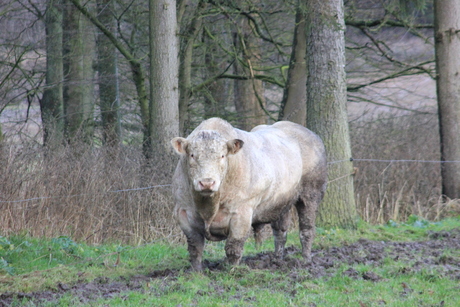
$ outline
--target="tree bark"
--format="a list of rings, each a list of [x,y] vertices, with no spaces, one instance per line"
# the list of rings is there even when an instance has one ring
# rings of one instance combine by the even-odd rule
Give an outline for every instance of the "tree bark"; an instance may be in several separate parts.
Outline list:
[[[204,80],[213,80],[205,86],[204,95],[204,118],[218,117],[225,118],[226,115],[225,108],[228,102],[229,92],[229,88],[232,84],[230,80],[217,78],[215,77],[222,73],[229,64],[226,60],[219,55],[219,48],[213,38],[208,35],[207,31],[203,31],[203,43],[206,47],[204,57],[205,67]]]
[[[307,114],[306,106],[307,92],[306,83],[307,79],[306,52],[306,44],[305,21],[304,13],[305,9],[302,5],[303,4],[299,2],[296,14],[294,38],[286,86],[285,86],[283,98],[280,109],[279,120],[288,120],[305,126]]]
[[[99,30],[97,36],[97,53],[98,51],[97,63],[100,103],[103,137],[103,143],[110,148],[115,149],[120,143],[120,138],[121,134],[120,129],[118,86],[116,50],[115,47],[106,35]],[[109,31],[114,32],[115,22],[112,11],[113,3],[111,0],[97,0],[98,14],[98,19]]]
[[[169,181],[175,165],[175,156],[172,152],[170,140],[179,135],[179,108],[178,103],[179,99],[178,82],[178,47],[176,13],[176,0],[149,0],[150,16],[150,109],[150,133],[152,148],[155,152],[154,155],[155,159],[161,166],[164,174]]]
[[[247,76],[248,80],[235,80],[234,95],[235,106],[239,117],[239,128],[249,131],[255,126],[266,123],[266,115],[263,109],[265,106],[264,89],[262,81],[254,78],[255,73],[254,69],[258,64],[258,58],[260,58],[260,48],[257,39],[253,37],[248,37],[251,33],[251,26],[247,17],[243,16],[239,25],[239,30],[234,36],[234,44],[241,54],[241,61],[235,60],[235,75],[240,75]]]
[[[102,31],[129,63],[132,75],[132,79],[137,93],[143,131],[143,152],[145,157],[149,159],[152,153],[150,141],[149,128],[150,123],[149,112],[149,100],[145,83],[145,73],[143,67],[137,58],[117,39],[115,35],[111,32],[92,14],[84,7],[80,4],[79,0],[67,0],[73,3],[76,8],[84,15],[101,31]]]
[[[343,0],[305,0],[306,10],[307,66],[308,71],[307,84],[307,127],[318,134],[323,139],[328,155],[328,161],[340,161],[350,159],[351,153],[346,105],[345,54]],[[329,165],[329,180],[336,180],[329,184],[326,194],[319,210],[318,223],[323,226],[330,227],[356,227],[357,215],[354,197],[352,172],[353,168],[352,163],[346,161]]]
[[[43,97],[40,101],[42,123],[44,132],[43,143],[46,146],[58,146],[63,143],[64,133],[63,93],[63,65],[62,42],[63,35],[62,12],[62,0],[49,0],[45,16],[46,44],[46,81]]]
[[[179,83],[179,130],[182,136],[189,127],[189,114],[188,105],[192,94],[191,90],[192,86],[191,77],[191,67],[192,69],[194,43],[202,25],[202,17],[201,15],[207,4],[204,0],[200,0],[192,20],[185,30],[182,34],[180,55],[179,78],[180,82]]]
[[[434,2],[435,22],[435,45],[437,77],[437,92],[441,145],[441,157],[442,161],[460,161],[460,2],[457,0],[437,0]],[[442,194],[451,199],[460,198],[460,163],[441,163],[442,187]]]
[[[93,65],[94,53],[94,33],[92,30],[91,25],[73,5],[67,5],[64,14],[64,53],[64,74],[65,80],[63,93],[64,101],[64,109],[66,138],[69,143],[80,141],[87,143],[91,142],[94,126],[93,120],[94,98],[93,82],[94,74]]]

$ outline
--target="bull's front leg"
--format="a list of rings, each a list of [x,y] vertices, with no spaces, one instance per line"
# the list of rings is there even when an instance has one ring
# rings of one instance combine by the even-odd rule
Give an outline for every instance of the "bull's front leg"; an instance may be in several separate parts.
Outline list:
[[[252,210],[247,209],[241,212],[233,214],[229,226],[229,235],[227,239],[225,249],[228,263],[232,265],[238,265],[242,257],[244,248],[244,244],[249,235],[251,227],[252,215]]]
[[[188,245],[188,249],[190,260],[192,267],[195,271],[200,271],[203,269],[202,264],[202,258],[205,242],[204,236],[197,232],[196,233],[188,234],[186,232],[187,241]]]
[[[198,229],[200,229],[199,225],[194,225],[197,223],[197,219],[189,216],[189,215],[185,209],[179,209],[177,212],[177,216],[179,224],[187,239],[188,249],[191,264],[193,269],[197,271],[201,271],[203,269],[202,264],[202,258],[205,242],[204,233]],[[205,227],[203,222],[203,224],[201,228]]]

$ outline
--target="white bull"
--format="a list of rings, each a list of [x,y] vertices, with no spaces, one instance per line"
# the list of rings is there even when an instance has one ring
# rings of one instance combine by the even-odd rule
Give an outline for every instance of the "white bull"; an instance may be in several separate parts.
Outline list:
[[[226,240],[225,250],[229,264],[238,264],[241,259],[244,245],[252,226],[255,232],[256,242],[260,243],[260,230],[264,224],[271,223],[275,239],[275,252],[278,257],[283,257],[289,221],[289,210],[294,204],[298,213],[302,254],[307,260],[311,260],[311,248],[315,233],[315,224],[316,212],[325,192],[327,179],[326,156],[324,146],[320,138],[305,127],[291,122],[283,121],[270,125],[260,125],[248,132],[235,128],[220,118],[212,118],[202,122],[187,138],[177,137],[170,141],[176,152],[180,154],[180,159],[173,177],[173,191],[175,202],[174,214],[187,239],[191,265],[196,270],[202,270],[202,255],[206,238],[213,241]]]

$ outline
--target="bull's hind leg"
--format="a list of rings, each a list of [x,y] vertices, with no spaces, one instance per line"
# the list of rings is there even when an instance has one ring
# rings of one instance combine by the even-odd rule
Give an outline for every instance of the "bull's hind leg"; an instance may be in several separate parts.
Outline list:
[[[287,232],[289,227],[290,221],[290,210],[291,206],[288,206],[282,213],[277,221],[272,222],[271,224],[273,232],[275,244],[275,256],[278,258],[284,258],[284,250],[286,242],[287,236]]]
[[[322,200],[323,194],[322,190],[312,188],[310,189],[306,189],[301,195],[295,206],[297,210],[299,219],[299,223],[300,239],[302,247],[302,255],[307,261],[311,261],[311,252],[312,244],[314,240],[316,232],[315,227],[315,223],[317,211],[319,204]]]
[[[257,251],[258,250],[260,249],[262,244],[263,234],[262,234],[265,224],[255,224],[251,226],[253,227],[253,228],[255,243]]]

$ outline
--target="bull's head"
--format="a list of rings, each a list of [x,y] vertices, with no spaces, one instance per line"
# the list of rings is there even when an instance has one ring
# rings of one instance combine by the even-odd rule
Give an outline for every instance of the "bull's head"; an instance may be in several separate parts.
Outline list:
[[[178,137],[172,139],[171,143],[176,152],[183,156],[186,162],[189,179],[193,186],[194,190],[204,196],[209,196],[218,191],[223,180],[227,172],[228,166],[228,156],[235,154],[242,148],[244,141],[237,139],[227,140],[221,136],[218,132],[209,130],[203,130],[198,133],[189,139]]]

